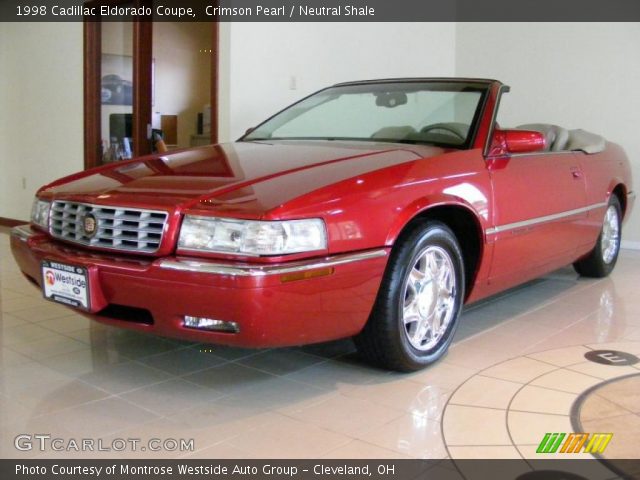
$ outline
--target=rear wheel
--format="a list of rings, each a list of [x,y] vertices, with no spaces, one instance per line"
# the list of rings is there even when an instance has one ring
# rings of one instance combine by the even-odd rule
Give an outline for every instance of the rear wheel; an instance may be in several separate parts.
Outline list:
[[[616,196],[612,195],[609,201],[607,209],[604,218],[601,232],[597,242],[593,250],[586,256],[574,263],[574,268],[582,276],[597,278],[601,278],[610,274],[616,264],[620,248],[621,236],[621,222],[622,216],[620,202]]]
[[[411,371],[419,369],[437,360],[446,352],[456,329],[464,295],[464,274],[462,254],[455,236],[447,226],[439,222],[414,224],[399,240],[391,255],[372,313],[363,331],[354,339],[360,353],[369,361],[382,367],[400,371]]]

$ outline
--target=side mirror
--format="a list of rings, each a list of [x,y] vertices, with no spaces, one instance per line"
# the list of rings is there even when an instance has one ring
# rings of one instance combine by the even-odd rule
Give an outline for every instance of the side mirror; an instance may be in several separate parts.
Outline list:
[[[502,154],[532,153],[544,150],[546,145],[546,141],[544,136],[541,132],[530,130],[505,130],[495,129],[492,145],[492,153],[497,155]]]
[[[244,135],[247,135],[254,131],[256,127],[251,127],[246,130]]]

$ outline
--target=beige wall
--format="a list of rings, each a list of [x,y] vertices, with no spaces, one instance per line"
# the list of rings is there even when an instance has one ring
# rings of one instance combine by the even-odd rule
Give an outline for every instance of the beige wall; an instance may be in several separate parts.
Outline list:
[[[38,187],[57,178],[81,169],[83,165],[83,114],[82,23],[1,23],[0,28],[0,78],[3,103],[0,112],[0,179],[0,217],[28,219],[33,196]]]
[[[228,39],[231,60],[228,74],[230,121],[229,139],[236,139],[248,129],[293,102],[319,89],[342,81],[409,76],[453,76],[455,69],[455,23],[449,23],[274,23],[238,22],[230,24]],[[292,78],[296,87],[292,89]]]
[[[583,128],[600,134],[624,147],[633,165],[636,191],[640,185],[640,104],[640,23],[516,23],[461,23],[457,25],[456,46],[456,75],[498,78],[513,88],[501,104],[500,119],[507,126],[537,122],[554,123],[570,128]],[[635,210],[623,233],[623,246],[640,248],[640,204]]]

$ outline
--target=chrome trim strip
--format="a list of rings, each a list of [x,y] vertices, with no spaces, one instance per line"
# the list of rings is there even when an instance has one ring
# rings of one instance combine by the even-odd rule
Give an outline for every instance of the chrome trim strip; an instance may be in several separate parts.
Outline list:
[[[534,156],[557,155],[562,155],[580,153],[582,152],[579,150],[562,150],[560,151],[539,151],[535,152],[523,153],[509,154],[509,158],[529,157]]]
[[[29,223],[24,225],[20,225],[15,227],[11,229],[11,236],[23,242],[27,242],[30,237],[37,235],[31,229]]]
[[[603,202],[572,210],[530,219],[494,227],[488,229],[484,232],[488,235],[499,233],[515,229],[521,228],[548,222],[568,217],[607,206],[607,202]]]
[[[387,250],[379,249],[351,254],[338,255],[321,259],[317,259],[273,265],[242,264],[236,265],[229,263],[222,263],[188,260],[174,260],[162,259],[154,263],[161,268],[189,272],[245,277],[258,277],[291,273],[336,266],[387,256]]]

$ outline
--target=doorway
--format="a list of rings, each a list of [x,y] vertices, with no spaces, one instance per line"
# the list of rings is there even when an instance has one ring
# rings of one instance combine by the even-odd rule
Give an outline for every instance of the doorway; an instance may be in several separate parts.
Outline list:
[[[217,22],[196,23],[176,22],[132,22],[112,21],[106,22],[84,21],[84,106],[85,128],[84,141],[85,169],[154,152],[155,141],[160,134],[169,150],[218,142],[218,57],[219,35]],[[91,6],[94,0],[84,3]],[[124,6],[136,4],[123,2]]]

